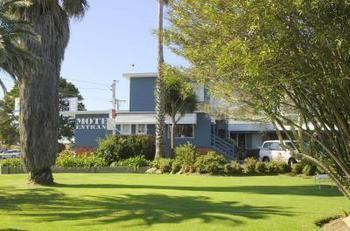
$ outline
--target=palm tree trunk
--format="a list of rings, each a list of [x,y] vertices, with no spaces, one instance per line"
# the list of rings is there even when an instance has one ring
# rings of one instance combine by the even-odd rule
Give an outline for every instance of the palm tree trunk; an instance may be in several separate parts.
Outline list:
[[[49,8],[44,8],[44,6],[36,2],[23,14],[23,18],[32,23],[35,32],[41,36],[41,43],[30,40],[26,40],[29,51],[41,59],[38,68],[28,67],[26,73],[22,73],[19,83],[20,97],[20,119],[19,117],[20,129],[21,150],[23,157],[24,165],[29,174],[29,181],[38,184],[53,184],[53,178],[51,168],[55,163],[58,147],[58,130],[59,114],[58,87],[61,65],[69,37],[69,30],[68,17],[58,4],[54,4]]]
[[[174,154],[175,142],[175,138],[176,124],[175,117],[172,118],[171,134],[171,158]]]
[[[156,83],[156,149],[155,158],[159,158],[164,156],[164,139],[165,117],[164,94],[164,83],[162,67],[164,63],[163,39],[163,24],[164,4],[164,0],[159,0],[159,4],[158,27],[158,77]]]

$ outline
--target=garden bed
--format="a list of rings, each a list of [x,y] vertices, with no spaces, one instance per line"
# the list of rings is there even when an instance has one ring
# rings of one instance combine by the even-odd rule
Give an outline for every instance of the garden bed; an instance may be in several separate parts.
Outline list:
[[[82,168],[60,168],[56,167],[52,168],[53,172],[56,173],[145,173],[148,169],[148,167],[141,167],[137,169],[130,168],[128,167],[119,166],[117,167],[102,167]],[[25,172],[22,167],[2,166],[0,168],[0,174],[4,175],[5,174],[21,174],[25,173]]]

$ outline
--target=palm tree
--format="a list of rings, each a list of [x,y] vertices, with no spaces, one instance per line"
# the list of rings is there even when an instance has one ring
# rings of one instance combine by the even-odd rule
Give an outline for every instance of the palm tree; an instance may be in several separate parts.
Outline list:
[[[23,62],[33,65],[35,65],[35,57],[30,54],[24,45],[19,40],[25,36],[33,40],[38,40],[38,36],[34,33],[29,23],[19,19],[10,13],[11,10],[16,9],[27,6],[29,4],[23,0],[2,0],[0,3],[0,68],[6,71],[16,82],[16,76],[24,67]],[[2,89],[4,94],[6,94],[7,90],[4,83],[0,78],[0,85]],[[11,66],[8,64],[12,64]]]
[[[172,124],[170,132],[171,155],[173,155],[175,143],[175,133],[177,124],[180,120],[186,113],[190,113],[194,112],[197,108],[197,97],[194,91],[193,85],[190,81],[186,76],[186,73],[176,68],[168,66],[163,67],[164,74],[165,104],[165,111],[167,115],[171,118]]]
[[[168,5],[168,0],[159,0],[158,25],[158,77],[156,83],[156,141],[156,147],[155,158],[159,158],[164,156],[164,139],[165,117],[165,113],[164,92],[164,81],[162,68],[164,63],[163,39],[164,31],[163,27],[164,9],[164,5]]]
[[[16,69],[15,64],[7,62],[8,69],[7,71],[18,78],[20,97],[20,114],[19,118],[20,128],[21,151],[23,156],[24,165],[29,174],[29,181],[33,183],[42,184],[53,184],[53,178],[51,168],[55,163],[58,147],[58,138],[59,106],[58,89],[61,65],[69,38],[69,19],[72,17],[82,17],[88,5],[86,0],[27,0],[24,2],[30,2],[29,6],[21,7],[11,11],[13,15],[17,15],[21,20],[28,21],[32,26],[35,33],[40,36],[40,41],[34,41],[26,36],[20,41],[27,47],[28,51],[39,59],[38,67],[34,67],[21,60],[24,65],[24,69],[17,71],[12,71]]]

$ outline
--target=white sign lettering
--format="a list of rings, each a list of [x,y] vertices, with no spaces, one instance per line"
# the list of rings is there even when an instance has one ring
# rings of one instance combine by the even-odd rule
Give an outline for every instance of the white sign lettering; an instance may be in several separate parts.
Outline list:
[[[77,118],[76,121],[76,129],[79,130],[79,129],[84,130],[96,130],[101,129],[106,130],[107,128],[107,118]]]

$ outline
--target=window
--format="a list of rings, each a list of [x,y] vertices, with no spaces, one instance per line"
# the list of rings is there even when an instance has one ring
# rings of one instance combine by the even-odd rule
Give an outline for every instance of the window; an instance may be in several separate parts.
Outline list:
[[[136,127],[136,134],[141,135],[146,135],[147,133],[147,125],[145,124],[137,124]]]
[[[278,142],[275,142],[271,143],[271,144],[269,148],[271,150],[281,150],[281,147],[279,143]]]
[[[123,124],[121,125],[121,129],[120,133],[123,135],[130,135],[131,133],[131,125],[129,124]]]
[[[272,143],[266,143],[263,145],[263,149],[269,149],[269,148],[271,144]]]
[[[177,138],[194,138],[194,125],[184,124],[179,124],[181,125],[176,125],[175,136]],[[170,139],[171,135],[171,126],[173,125],[169,125],[168,128],[168,136]]]

